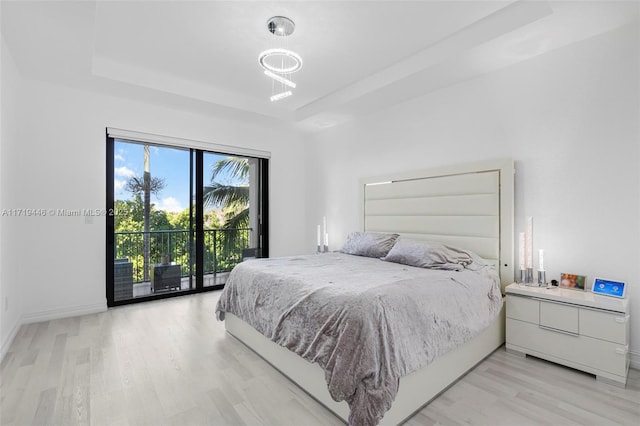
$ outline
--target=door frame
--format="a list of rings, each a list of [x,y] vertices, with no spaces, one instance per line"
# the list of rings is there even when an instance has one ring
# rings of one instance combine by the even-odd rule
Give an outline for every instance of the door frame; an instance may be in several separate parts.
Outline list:
[[[190,237],[195,240],[195,262],[191,261],[191,266],[195,265],[195,285],[192,289],[157,294],[116,301],[114,293],[115,289],[114,283],[115,237],[115,214],[106,215],[105,238],[106,245],[105,258],[106,271],[105,275],[106,283],[105,288],[108,307],[124,305],[168,298],[222,289],[224,284],[204,286],[204,206],[203,202],[204,182],[204,153],[225,154],[233,156],[257,158],[259,162],[259,225],[257,230],[261,251],[261,257],[269,257],[269,205],[268,201],[269,197],[269,158],[251,156],[246,153],[219,152],[199,147],[189,147],[182,145],[174,145],[130,138],[112,136],[107,127],[106,132],[106,211],[114,213],[115,198],[114,193],[114,167],[115,141],[120,140],[174,148],[189,148],[191,153],[191,168],[195,160],[195,177],[192,169],[190,175],[190,186],[192,195],[195,184],[196,208],[195,214],[191,213],[191,218],[195,220],[195,230],[192,225]]]

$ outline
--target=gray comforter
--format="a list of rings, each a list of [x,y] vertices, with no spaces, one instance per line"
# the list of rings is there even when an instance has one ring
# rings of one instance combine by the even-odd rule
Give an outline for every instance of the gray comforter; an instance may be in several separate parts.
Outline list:
[[[478,270],[446,271],[417,268],[371,258],[335,253],[257,260],[241,263],[232,271],[215,309],[219,319],[223,320],[225,312],[233,313],[270,339],[323,368],[330,395],[337,401],[346,400],[350,407],[349,424],[354,425],[376,425],[391,406],[398,389],[399,378],[425,366],[436,357],[449,351],[469,340],[485,328],[499,313],[502,301],[498,276],[491,267],[483,267]]]

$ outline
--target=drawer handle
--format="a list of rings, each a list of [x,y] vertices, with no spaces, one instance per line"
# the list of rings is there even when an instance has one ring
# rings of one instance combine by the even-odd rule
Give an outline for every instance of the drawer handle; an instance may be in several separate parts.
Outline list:
[[[618,354],[622,355],[626,355],[628,351],[628,346],[624,347],[616,347],[615,352]]]
[[[623,317],[615,317],[615,322],[620,323],[626,323],[629,317],[629,315],[627,315]]]
[[[576,337],[579,337],[579,334],[563,330],[561,330],[545,326],[541,325],[539,325],[539,328],[550,331],[568,335]]]

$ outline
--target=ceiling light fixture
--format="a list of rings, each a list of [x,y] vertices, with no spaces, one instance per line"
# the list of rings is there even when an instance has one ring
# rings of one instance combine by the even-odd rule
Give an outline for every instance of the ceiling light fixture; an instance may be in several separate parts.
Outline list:
[[[259,62],[262,67],[273,72],[285,74],[288,74],[296,72],[302,67],[302,60],[299,55],[294,52],[287,49],[279,48],[274,48],[262,52],[259,57]],[[276,64],[270,63],[266,60],[273,57],[281,59],[280,64],[278,64],[276,58]]]
[[[272,102],[277,101],[281,99],[283,99],[292,95],[292,92],[290,91],[284,91],[286,92],[279,93],[274,95],[270,97],[270,99]]]
[[[277,47],[266,50],[260,53],[258,60],[259,64],[264,70],[264,74],[272,79],[272,91],[271,102],[276,101],[291,96],[292,92],[286,88],[296,88],[296,83],[292,81],[291,75],[301,69],[302,65],[302,59],[298,54],[288,49],[288,38],[293,32],[295,28],[295,24],[291,19],[281,16],[274,16],[267,21],[267,28],[270,33],[277,37],[281,37],[284,42],[284,47]]]
[[[293,82],[285,78],[278,75],[267,69],[267,70],[264,71],[264,74],[285,85],[289,87],[294,88],[296,87],[296,83]]]

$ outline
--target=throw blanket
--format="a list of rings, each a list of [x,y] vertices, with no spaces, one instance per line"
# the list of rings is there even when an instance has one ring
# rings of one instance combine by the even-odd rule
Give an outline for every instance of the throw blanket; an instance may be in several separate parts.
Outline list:
[[[323,368],[330,395],[337,401],[346,400],[350,407],[349,425],[368,426],[377,424],[391,405],[398,390],[399,378],[425,366],[435,358],[466,342],[485,328],[499,313],[502,301],[498,276],[491,267],[483,267],[478,270],[448,271],[423,269],[370,258],[337,253],[253,260],[237,265],[231,273],[216,308],[219,320],[223,320],[225,312],[233,313],[270,339]]]

